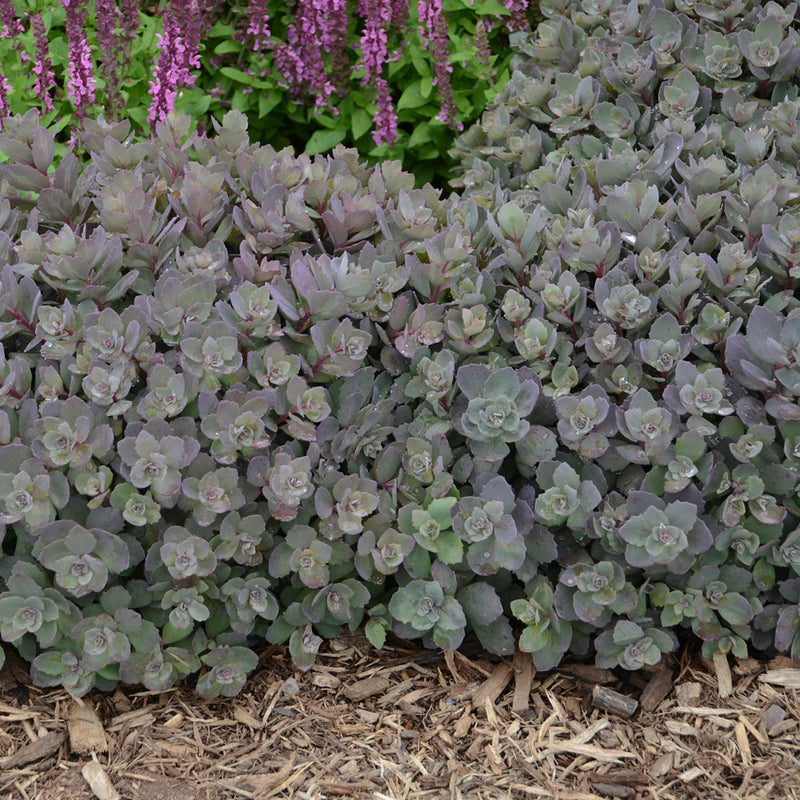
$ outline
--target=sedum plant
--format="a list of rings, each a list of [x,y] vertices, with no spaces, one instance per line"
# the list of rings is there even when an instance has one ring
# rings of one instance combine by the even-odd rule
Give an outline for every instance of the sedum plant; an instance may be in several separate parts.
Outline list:
[[[491,653],[530,652],[538,669],[550,669],[568,655],[627,670],[653,666],[686,635],[700,639],[704,654],[783,651],[800,658],[800,428],[797,83],[800,49],[795,7],[746,0],[731,7],[691,2],[577,3],[545,0],[537,31],[515,35],[514,74],[497,101],[455,144],[459,190],[447,196],[387,161],[370,168],[350,149],[313,157],[250,142],[245,116],[232,111],[207,134],[192,133],[189,119],[171,114],[143,141],[123,122],[85,121],[87,157],[55,158],[54,135],[32,115],[4,119],[0,173],[0,344],[0,617],[0,640],[31,662],[34,681],[80,693],[126,681],[157,692],[197,672],[197,690],[209,698],[237,693],[256,664],[259,643],[286,643],[296,666],[310,669],[325,639],[362,626],[376,647],[393,634],[451,650],[472,634]]]

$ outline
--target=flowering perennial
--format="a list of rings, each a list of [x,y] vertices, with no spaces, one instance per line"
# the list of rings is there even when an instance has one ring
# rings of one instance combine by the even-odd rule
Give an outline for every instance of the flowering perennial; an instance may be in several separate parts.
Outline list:
[[[375,129],[372,134],[373,139],[378,146],[384,143],[391,145],[397,137],[397,120],[387,82],[382,75],[383,67],[387,60],[388,50],[388,31],[395,15],[392,6],[377,0],[360,0],[358,7],[359,16],[364,20],[364,28],[360,40],[361,52],[360,64],[364,66],[364,75],[361,80],[361,86],[372,85],[375,89],[378,112],[375,118]]]
[[[191,87],[195,79],[191,72],[192,68],[198,68],[200,64],[198,51],[202,24],[200,10],[195,0],[185,3],[187,7],[181,8],[184,2],[177,0],[173,6],[164,11],[164,34],[158,34],[160,49],[160,55],[154,75],[154,80],[150,82],[152,100],[147,120],[152,124],[163,119],[173,109],[178,90],[182,87]],[[183,27],[179,21],[179,16],[186,22]]]
[[[268,49],[271,32],[269,25],[269,16],[267,8],[267,0],[249,0],[248,7],[246,13],[246,29],[245,33],[250,37],[253,49],[259,52]]]
[[[528,26],[527,17],[527,12],[529,4],[528,0],[504,0],[504,4],[510,13],[510,16],[505,21],[505,27],[510,32],[526,30]]]
[[[81,119],[85,117],[87,108],[95,102],[95,84],[90,47],[85,32],[85,0],[61,0],[66,12],[66,29],[69,48],[69,62],[67,82],[67,94],[74,105],[76,118]]]
[[[105,82],[105,90],[107,105],[112,111],[121,108],[124,104],[119,88],[122,70],[130,61],[130,48],[139,26],[139,8],[142,0],[124,0],[120,3],[109,0],[96,0],[97,43],[103,59]]]
[[[0,74],[0,130],[2,130],[2,120],[9,112],[9,108],[7,96],[8,96],[8,91],[11,87],[6,78]]]
[[[420,0],[419,4],[420,36],[425,44],[434,62],[435,76],[432,84],[438,87],[441,100],[441,109],[437,119],[458,130],[463,130],[463,124],[456,121],[456,108],[451,86],[450,77],[452,66],[448,61],[449,43],[447,32],[447,23],[442,9],[441,0]]]
[[[41,103],[45,113],[51,111],[54,107],[50,91],[55,83],[55,76],[49,56],[49,45],[44,22],[40,13],[36,13],[31,18],[31,28],[34,35],[35,47],[35,60],[33,65],[34,81],[34,90]]]
[[[374,118],[375,129],[372,133],[372,137],[377,147],[384,143],[389,145],[393,144],[397,136],[397,126],[398,120],[393,106],[388,84],[383,76],[375,78],[377,113]]]
[[[0,35],[4,38],[12,39],[23,32],[23,25],[17,17],[14,5],[13,0],[0,0]]]

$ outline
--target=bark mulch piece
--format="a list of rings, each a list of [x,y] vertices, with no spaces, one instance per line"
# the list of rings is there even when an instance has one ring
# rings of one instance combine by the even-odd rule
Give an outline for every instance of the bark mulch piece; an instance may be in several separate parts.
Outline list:
[[[800,800],[800,673],[789,660],[710,662],[694,657],[640,674],[625,675],[584,665],[566,665],[550,673],[538,673],[524,656],[501,660],[478,655],[432,653],[397,642],[376,653],[360,634],[331,642],[309,673],[296,672],[284,648],[267,648],[244,693],[231,700],[204,701],[185,687],[159,693],[121,689],[111,694],[90,693],[77,707],[66,692],[37,690],[17,663],[0,680],[0,798],[12,800],[228,800],[249,799],[490,800],[534,798],[557,800],[725,800]],[[592,706],[592,694],[598,685],[639,702],[639,709],[628,719]],[[76,720],[97,728],[96,746],[69,744]]]

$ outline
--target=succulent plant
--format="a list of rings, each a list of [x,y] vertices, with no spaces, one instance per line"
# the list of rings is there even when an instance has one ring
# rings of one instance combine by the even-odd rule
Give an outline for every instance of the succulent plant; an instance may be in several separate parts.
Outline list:
[[[526,599],[517,599],[512,601],[511,606],[512,614],[525,625],[520,635],[519,649],[531,653],[537,669],[546,670],[558,664],[570,645],[573,633],[571,623],[559,617],[555,609],[554,593],[552,587],[544,576],[537,576],[526,588]]]
[[[800,659],[800,410],[798,281],[800,277],[800,106],[793,87],[800,64],[797,9],[771,2],[645,4],[543,0],[539,28],[516,36],[512,76],[481,120],[455,142],[456,193],[419,186],[392,161],[370,168],[344,147],[314,158],[249,142],[243,116],[233,111],[210,133],[191,132],[190,120],[172,114],[147,142],[129,140],[127,128],[86,120],[85,155],[49,156],[42,144],[55,140],[32,114],[3,120],[0,213],[0,441],[1,639],[31,662],[34,681],[80,694],[126,680],[156,692],[203,668],[197,688],[209,698],[236,693],[257,661],[250,647],[260,640],[287,646],[297,668],[310,669],[325,639],[361,624],[378,647],[389,632],[452,650],[472,631],[490,652],[508,656],[517,642],[544,671],[567,655],[639,670],[673,649],[679,626],[701,640],[704,655],[778,649]]]
[[[31,552],[41,565],[53,571],[55,582],[67,593],[77,598],[102,590],[108,582],[111,575],[119,574],[130,565],[130,552],[125,542],[114,534],[99,528],[85,528],[68,520],[58,520],[37,529],[37,537]]]
[[[202,657],[202,661],[209,669],[198,681],[200,685],[199,689],[205,697],[231,697],[239,693],[243,687],[248,674],[255,669],[258,663],[258,658],[255,653],[247,648],[239,646],[222,646],[214,649]]]
[[[673,651],[677,645],[677,640],[670,632],[648,625],[642,625],[630,620],[620,620],[613,628],[602,633],[595,641],[597,652],[596,662],[599,666],[608,667],[621,666],[630,671],[657,664],[661,660],[662,654]]]
[[[712,538],[707,526],[698,518],[696,506],[683,501],[666,502],[645,492],[633,492],[628,496],[627,507],[629,518],[619,529],[618,536],[626,543],[625,558],[632,566],[647,568],[662,566],[669,572],[678,574],[688,571],[694,562],[696,555],[705,551],[712,545]]]
[[[463,610],[455,598],[444,593],[440,584],[434,581],[414,580],[396,591],[389,603],[389,610],[397,623],[401,623],[397,630],[408,631],[412,637],[418,637],[425,633],[429,632],[436,644],[447,650],[452,650],[458,647],[463,638],[466,621]]]
[[[530,424],[525,418],[533,411],[538,395],[538,387],[533,378],[521,380],[514,368],[506,367],[494,372],[484,365],[474,364],[460,368],[455,379],[466,400],[466,407],[462,412],[457,406],[453,406],[454,426],[467,437],[474,454],[491,461],[502,459],[509,452],[508,443],[518,441],[528,432]]]

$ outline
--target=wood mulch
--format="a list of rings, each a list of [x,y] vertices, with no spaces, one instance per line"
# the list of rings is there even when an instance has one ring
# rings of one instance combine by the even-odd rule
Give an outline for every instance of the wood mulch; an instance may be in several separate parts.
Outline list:
[[[800,672],[785,658],[766,663],[717,658],[712,664],[692,655],[651,672],[624,675],[586,665],[567,666],[537,675],[528,656],[493,661],[479,652],[467,655],[414,650],[399,641],[377,653],[359,634],[331,643],[308,674],[295,671],[284,648],[266,648],[257,671],[238,698],[205,702],[186,687],[160,693],[119,690],[112,694],[93,693],[77,703],[61,690],[43,691],[32,686],[23,664],[11,658],[0,676],[0,798],[19,800],[212,800],[258,798],[409,800],[494,800],[513,798],[668,800],[781,800],[800,797]],[[638,707],[630,717],[619,716],[592,704],[609,699]]]

